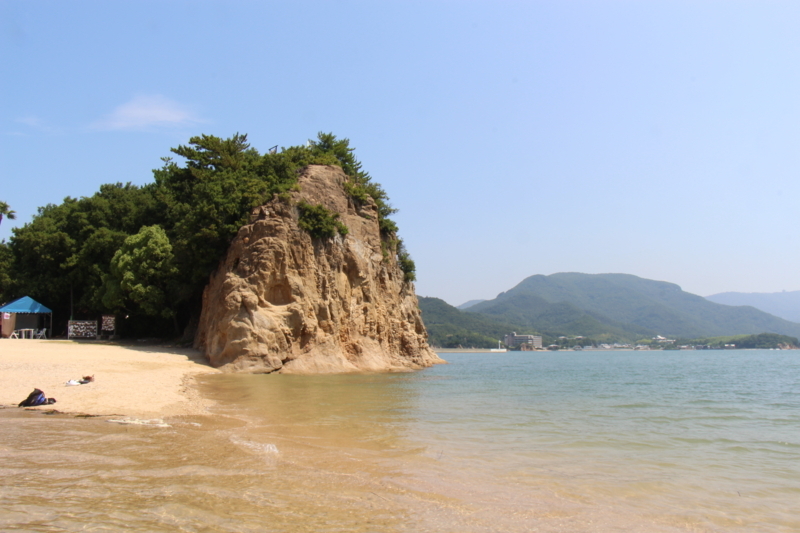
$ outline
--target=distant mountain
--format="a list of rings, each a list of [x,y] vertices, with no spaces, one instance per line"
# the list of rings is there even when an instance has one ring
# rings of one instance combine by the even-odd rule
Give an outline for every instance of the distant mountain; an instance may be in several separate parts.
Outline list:
[[[733,307],[712,302],[702,297],[682,291],[678,284],[649,280],[626,274],[599,274],[561,273],[548,276],[538,275],[527,278],[515,287],[492,300],[488,300],[469,307],[465,312],[489,316],[497,320],[532,328],[541,333],[551,335],[580,335],[633,340],[658,334],[669,337],[692,338],[769,332],[800,337],[800,324],[793,323],[751,307]]]
[[[497,347],[497,343],[507,334],[513,331],[524,331],[518,324],[511,324],[489,316],[464,312],[440,299],[418,296],[419,306],[422,312],[423,321],[429,334],[429,344],[436,347],[452,348],[457,347],[471,347],[492,348]]]
[[[471,300],[462,304],[458,306],[455,307],[458,309],[463,310],[468,308],[478,303],[485,301],[486,300],[480,299],[474,299],[476,300]]]
[[[751,306],[763,311],[792,322],[800,322],[800,291],[787,291],[775,293],[752,293],[728,292],[707,296],[706,299],[716,303],[733,306]]]

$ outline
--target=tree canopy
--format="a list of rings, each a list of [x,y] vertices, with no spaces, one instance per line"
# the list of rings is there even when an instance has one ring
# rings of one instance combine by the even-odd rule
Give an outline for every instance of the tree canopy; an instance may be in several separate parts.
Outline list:
[[[175,317],[174,302],[171,293],[179,272],[175,265],[172,247],[166,234],[159,225],[144,226],[137,234],[127,237],[111,260],[109,273],[103,276],[102,303],[109,309],[128,311],[139,310],[146,315],[170,318]]]
[[[396,255],[399,250],[407,281],[413,279],[413,262],[405,251],[397,249],[396,225],[388,218],[394,211],[384,190],[363,169],[348,141],[329,133],[319,133],[317,140],[262,155],[249,145],[246,135],[238,133],[226,139],[210,135],[191,136],[188,143],[171,149],[172,156],[162,158],[163,165],[153,171],[154,180],[143,186],[118,183],[102,185],[92,197],[65,198],[62,204],[41,206],[31,222],[12,230],[14,236],[0,248],[0,302],[27,294],[54,309],[57,317],[92,318],[102,313],[123,311],[130,318],[121,324],[121,332],[150,335],[170,333],[175,325],[186,327],[199,313],[203,288],[241,226],[248,222],[251,209],[296,186],[300,169],[312,164],[339,165],[350,178],[345,187],[356,203],[372,198],[378,206],[382,236]],[[322,213],[313,205],[301,210],[314,238],[327,238],[336,233],[344,235],[347,230],[334,213]],[[0,217],[15,218],[5,202],[0,202]],[[164,325],[163,318],[172,317],[172,323]]]

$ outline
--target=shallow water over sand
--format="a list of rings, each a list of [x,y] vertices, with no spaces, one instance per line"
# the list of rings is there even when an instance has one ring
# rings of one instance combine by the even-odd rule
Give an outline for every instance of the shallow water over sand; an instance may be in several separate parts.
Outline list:
[[[505,354],[446,354],[451,364],[409,374],[317,376],[219,375],[203,377],[202,392],[219,402],[212,416],[168,420],[169,428],[114,424],[102,419],[83,419],[6,409],[0,411],[0,528],[33,531],[83,530],[206,531],[799,531],[800,521],[795,509],[800,498],[800,351],[741,351],[733,352],[588,352]]]

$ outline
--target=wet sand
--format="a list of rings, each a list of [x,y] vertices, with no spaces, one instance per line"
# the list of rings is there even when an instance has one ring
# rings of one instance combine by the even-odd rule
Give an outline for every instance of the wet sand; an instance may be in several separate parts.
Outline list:
[[[1,339],[0,344],[0,374],[3,378],[3,385],[0,389],[0,403],[3,407],[16,406],[36,388],[58,401],[54,404],[31,408],[41,410],[57,410],[65,413],[95,415],[119,415],[141,418],[161,418],[170,416],[207,414],[211,401],[201,397],[192,384],[195,376],[220,372],[208,365],[201,353],[189,348],[143,345],[124,345],[104,342],[14,339]],[[83,385],[65,387],[65,382],[93,375],[96,381]]]

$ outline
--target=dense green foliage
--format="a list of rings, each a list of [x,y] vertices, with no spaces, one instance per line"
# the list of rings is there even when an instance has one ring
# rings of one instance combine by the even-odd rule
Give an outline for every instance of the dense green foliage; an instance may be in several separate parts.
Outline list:
[[[9,245],[13,257],[11,285],[4,290],[3,301],[26,295],[40,301],[55,311],[57,319],[66,320],[72,307],[76,318],[86,317],[89,310],[106,310],[101,301],[102,276],[107,273],[112,258],[127,237],[138,232],[139,228],[152,220],[161,218],[153,193],[154,186],[139,187],[119,184],[101,186],[100,191],[91,197],[78,199],[66,198],[61,205],[51,204],[40,208],[31,222],[14,229]]]
[[[104,283],[102,301],[107,308],[116,310],[137,309],[146,315],[170,318],[175,316],[174,301],[170,293],[173,288],[179,272],[175,265],[172,247],[166,234],[159,225],[143,227],[138,233],[127,238],[111,260],[109,274],[103,276]]]
[[[6,301],[3,297],[6,293],[10,293],[12,286],[12,275],[13,253],[8,245],[4,242],[0,242],[0,302]]]
[[[277,154],[261,155],[247,144],[245,135],[236,134],[228,140],[206,135],[191,138],[189,144],[171,150],[186,159],[186,165],[180,166],[167,157],[163,167],[155,171],[155,194],[164,215],[164,221],[155,220],[166,230],[174,249],[176,263],[182,275],[183,283],[176,293],[177,299],[184,301],[199,297],[199,292],[240,227],[247,222],[252,207],[262,204],[274,195],[288,190],[296,183],[298,170],[307,165],[320,162],[330,162],[331,158],[317,157],[306,147],[296,147]]]
[[[337,233],[343,236],[348,235],[348,229],[346,225],[339,220],[339,213],[332,212],[322,205],[312,205],[305,202],[300,202],[297,206],[299,210],[298,226],[308,232],[312,237],[319,238],[328,238],[332,237]]]
[[[141,187],[120,183],[103,185],[92,197],[65,198],[62,204],[42,206],[32,221],[15,230],[8,244],[0,243],[0,302],[28,295],[54,309],[56,335],[64,331],[67,318],[95,318],[103,312],[124,312],[129,319],[120,322],[120,333],[151,336],[170,334],[177,324],[181,329],[198,317],[203,288],[241,226],[248,222],[251,210],[278,195],[282,198],[297,187],[298,171],[310,164],[338,165],[348,174],[355,202],[374,200],[378,206],[381,227],[393,229],[382,236],[387,243],[396,243],[396,226],[387,217],[394,212],[383,189],[362,170],[347,139],[338,140],[334,135],[320,133],[317,141],[262,155],[248,145],[246,134],[224,139],[208,135],[197,136],[170,151],[184,160],[182,165],[165,156],[162,167],[153,171],[154,181]],[[342,235],[347,230],[334,213],[321,215],[315,206],[302,216],[314,232],[328,233],[329,222]],[[5,209],[5,217],[14,213]]]

